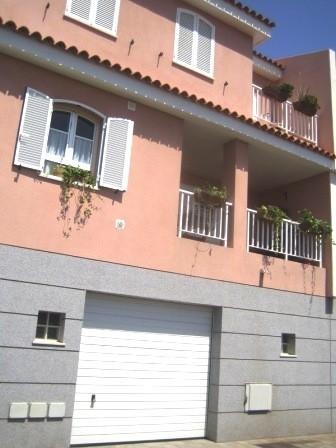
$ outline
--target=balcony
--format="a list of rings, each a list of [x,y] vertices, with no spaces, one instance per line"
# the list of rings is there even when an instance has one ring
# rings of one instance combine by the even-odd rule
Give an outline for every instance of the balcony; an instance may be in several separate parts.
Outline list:
[[[274,125],[290,133],[303,138],[313,143],[317,144],[318,139],[317,130],[317,116],[310,117],[300,112],[295,110],[292,103],[288,101],[282,103],[263,94],[261,87],[252,84],[253,92],[253,117],[257,119],[265,121]]]
[[[247,227],[248,231],[247,247],[248,251],[278,256],[296,261],[308,261],[322,266],[322,242],[320,237],[303,232],[299,227],[299,223],[288,219],[283,220],[281,226],[277,229],[273,223],[259,217],[256,210],[248,209],[248,223]]]
[[[191,187],[187,189],[180,189],[179,211],[178,226],[178,237],[187,237],[203,241],[207,241],[227,247],[229,220],[229,210],[232,204],[228,202],[222,207],[203,206],[194,200],[194,193]]]

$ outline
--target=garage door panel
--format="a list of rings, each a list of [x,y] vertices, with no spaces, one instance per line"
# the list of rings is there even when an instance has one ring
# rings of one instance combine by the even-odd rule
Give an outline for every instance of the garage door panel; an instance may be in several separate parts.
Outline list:
[[[107,363],[113,362],[117,359],[122,362],[152,363],[183,364],[192,362],[198,365],[208,365],[208,352],[195,353],[191,354],[190,351],[181,351],[172,353],[167,351],[150,350],[146,350],[145,354],[137,353],[131,348],[125,348],[122,353],[121,351],[114,353],[88,352],[80,354],[80,361],[97,361]]]
[[[145,403],[154,402],[159,403],[163,401],[167,403],[171,402],[172,403],[182,401],[186,407],[189,403],[193,403],[196,401],[202,401],[204,404],[206,401],[206,394],[186,393],[178,393],[180,392],[165,394],[154,394],[140,393],[135,394],[119,394],[119,395],[107,393],[98,397],[100,401],[121,402],[137,403],[135,402]],[[79,401],[85,401],[85,398],[83,396],[87,397],[87,401],[88,405],[91,401],[91,394],[78,394]]]
[[[79,444],[96,444],[117,443],[142,441],[155,440],[164,440],[184,438],[199,438],[204,437],[204,430],[177,430],[176,429],[169,431],[145,432],[139,433],[117,433],[112,436],[110,435],[102,435],[98,434],[92,435],[83,435],[85,436],[77,435],[72,437],[72,444],[78,445]]]
[[[120,386],[116,385],[100,386],[95,386],[96,399],[100,398],[96,395],[103,394],[126,394],[138,394],[140,390],[141,393],[150,394],[170,394],[178,391],[185,394],[205,394],[206,397],[207,387],[204,385],[198,387],[188,386],[166,386],[164,385],[156,386],[149,384],[140,387],[138,386]],[[92,385],[84,385],[82,386],[78,386],[77,390],[78,394],[83,393],[92,393]]]
[[[163,386],[175,386],[177,385],[181,387],[187,386],[204,386],[204,379],[178,379],[174,378],[170,379],[165,379]],[[107,387],[111,385],[110,381],[108,379],[106,382],[99,378],[91,377],[77,377],[77,389],[80,390],[79,387],[85,385],[92,387]],[[127,378],[118,378],[113,381],[113,385],[122,386],[136,386],[140,388],[145,387],[148,383],[148,379],[143,379],[131,378],[125,377]],[[150,384],[154,386],[162,385],[162,379],[158,378],[154,379],[150,379]]]
[[[189,437],[204,437],[206,416],[211,324],[211,311],[206,308],[131,299],[130,298],[88,298],[86,305],[80,351],[71,443],[107,443]],[[96,401],[91,405],[92,394]]]
[[[90,409],[90,406],[84,403],[77,403],[82,405],[82,409],[77,405],[75,408],[74,415],[79,419],[102,419],[115,417],[122,418],[139,418],[139,409],[112,409],[101,406],[102,404],[108,407],[107,403],[99,403],[94,409]],[[172,409],[166,408],[162,409],[158,408],[146,409],[141,409],[141,417],[165,417],[188,416],[196,416],[204,418],[204,411],[194,407],[188,407],[190,408]]]
[[[187,375],[190,373],[207,373],[208,369],[208,365],[199,365],[195,366],[187,363],[183,364],[171,364],[163,362],[148,363],[144,362],[138,363],[140,362],[122,362],[118,361],[112,362],[90,361],[84,360],[79,359],[79,368],[85,372],[95,369],[103,370],[108,372],[117,370],[120,371],[129,371],[129,369],[136,371],[151,371],[155,370],[155,372],[173,372],[184,373]]]
[[[198,344],[207,345],[208,337],[207,335],[185,335],[170,333],[157,333],[138,331],[134,331],[134,329],[128,331],[120,330],[115,330],[108,328],[103,329],[101,328],[97,328],[93,335],[92,328],[83,328],[82,333],[83,337],[89,337],[87,338],[95,337],[104,339],[105,338],[110,338],[110,331],[113,330],[113,336],[116,341],[120,340],[120,344],[116,344],[116,346],[131,346],[133,345],[126,341],[133,341],[137,344],[141,341],[150,341],[164,343],[162,342],[177,343],[184,343],[189,345],[197,343]]]
[[[196,426],[200,429],[204,423],[204,415],[200,416],[191,415],[159,416],[153,415],[149,416],[151,421],[151,425],[148,424],[148,416],[119,417],[115,416],[111,417],[90,417],[86,418],[77,416],[72,428],[83,427],[98,427],[103,428],[112,426],[120,428],[132,426],[134,430],[149,426],[157,429],[157,425],[163,426],[169,429],[173,423],[177,428],[182,425],[185,424]]]
[[[104,329],[113,327],[122,331],[126,331],[131,328],[135,332],[145,332],[174,334],[189,335],[195,334],[195,330],[200,336],[208,334],[208,326],[201,323],[190,323],[183,321],[177,322],[164,320],[144,319],[140,322],[138,318],[134,317],[124,317],[121,315],[112,317],[108,316],[101,316],[93,315],[87,321],[87,328]]]
[[[153,397],[145,401],[137,401],[115,400],[111,401],[111,396],[105,396],[100,398],[99,402],[95,403],[94,409],[129,410],[148,410],[175,409],[179,410],[182,409],[195,409],[205,411],[203,409],[206,405],[206,399],[201,400],[191,399],[185,396],[183,401],[179,402],[175,400],[169,401],[168,400],[164,401],[158,399],[154,400]],[[92,410],[90,406],[91,394],[82,394],[76,402],[74,408],[82,408]]]
[[[106,372],[98,369],[87,369],[84,371],[80,371],[78,376],[87,378],[94,377],[103,379],[110,378],[122,378],[145,379],[153,379],[157,378],[166,379],[173,379],[178,377],[178,376],[176,371],[168,372],[162,372],[164,371],[157,372],[140,370],[138,371],[129,371],[111,370]],[[196,379],[200,379],[207,380],[207,373],[197,372],[189,372],[184,378]]]
[[[208,353],[208,339],[200,338],[193,340],[186,340],[186,338],[181,338],[179,342],[177,342],[172,339],[153,341],[138,339],[136,338],[137,334],[132,332],[133,339],[132,341],[125,339],[126,340],[112,338],[115,340],[114,349],[119,349],[119,351],[123,348],[140,348],[141,350],[154,349],[159,350],[163,352],[168,351],[190,351],[196,349],[196,353]],[[92,336],[83,336],[82,343],[88,346],[88,350],[90,350],[90,345],[94,346],[91,351],[99,350],[100,346],[102,351],[109,353],[111,334],[112,336],[111,329],[108,337],[102,338],[96,335]]]
[[[113,298],[113,302],[106,310],[106,299],[95,298],[94,300],[87,304],[86,308],[87,314],[91,316],[93,314],[101,315],[101,311],[102,307],[105,307],[104,315],[119,316],[127,316],[136,317],[141,319],[152,318],[157,319],[168,320],[176,322],[190,322],[190,316],[192,316],[192,323],[209,323],[208,316],[211,315],[211,310],[205,308],[200,306],[169,303],[169,308],[166,302],[155,302],[155,306],[153,308],[153,301],[149,300],[143,300],[140,307],[137,306],[139,302],[138,299],[125,299],[129,302],[126,304],[124,298]]]
[[[161,431],[159,432],[172,431],[175,429],[177,431],[185,429],[185,423],[181,423],[151,424],[128,424],[126,420],[124,420],[124,424],[119,423],[115,425],[119,433],[126,434],[131,434],[136,433],[140,435],[148,432]],[[84,426],[86,435],[92,435],[99,434],[103,435],[107,434],[108,436],[111,432],[111,428],[110,425],[104,426],[88,426],[84,424],[83,427],[82,426],[73,426],[73,436],[81,435]],[[204,422],[189,422],[188,425],[189,430],[196,430],[201,431],[204,427]]]

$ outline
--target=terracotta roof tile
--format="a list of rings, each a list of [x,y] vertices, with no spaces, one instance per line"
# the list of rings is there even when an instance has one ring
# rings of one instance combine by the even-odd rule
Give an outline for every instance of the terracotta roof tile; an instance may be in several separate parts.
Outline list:
[[[261,21],[267,25],[271,27],[275,27],[275,22],[271,20],[259,13],[245,5],[243,5],[240,1],[232,0],[224,0],[228,3],[236,7],[250,15],[255,18]]]
[[[266,56],[261,53],[254,50],[253,53],[256,57],[258,57],[263,60],[267,62],[272,64],[282,70],[284,70],[284,68],[281,64]]]
[[[195,94],[191,94],[184,90],[182,92],[179,88],[171,86],[167,83],[163,84],[158,80],[153,80],[150,76],[142,74],[138,71],[133,72],[131,68],[127,67],[122,67],[117,63],[113,64],[107,59],[103,60],[96,54],[91,56],[85,51],[80,51],[74,46],[67,47],[65,43],[61,41],[57,42],[50,36],[42,37],[38,32],[31,32],[25,27],[18,28],[13,21],[4,22],[0,16],[0,25],[15,31],[37,39],[49,45],[55,46],[73,54],[79,55],[84,58],[98,64],[102,64],[116,71],[124,73],[128,76],[130,76],[170,92],[188,99],[199,104],[212,109],[227,116],[237,119],[249,125],[263,130],[285,140],[294,142],[301,146],[324,155],[332,159],[336,158],[334,154],[332,154],[316,145],[298,137],[289,134],[265,123],[262,123],[250,117],[240,114],[236,111],[231,111],[227,108],[202,98],[198,98]],[[226,0],[232,3],[237,3],[233,0]]]

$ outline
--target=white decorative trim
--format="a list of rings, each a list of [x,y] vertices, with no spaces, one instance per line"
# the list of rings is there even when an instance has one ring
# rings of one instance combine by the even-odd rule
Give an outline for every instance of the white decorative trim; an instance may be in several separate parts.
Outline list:
[[[216,17],[224,22],[229,24],[234,27],[237,28],[246,33],[253,36],[253,42],[255,45],[261,43],[271,37],[271,27],[259,19],[256,18],[237,7],[228,3],[224,0],[184,0],[188,3],[201,10],[206,12],[211,15]]]
[[[234,139],[239,139],[251,144],[265,145],[270,148],[279,150],[313,163],[327,170],[332,170],[334,166],[334,161],[318,153],[311,151],[292,142],[283,139],[242,121],[219,112],[213,109],[191,101],[183,97],[164,90],[127,75],[71,54],[65,51],[43,43],[4,28],[0,28],[0,52],[4,53],[79,81],[103,90],[108,91],[181,118],[192,118],[196,121],[208,122],[225,130],[226,136],[229,134]]]
[[[283,75],[283,70],[280,68],[269,62],[264,60],[260,57],[254,55],[253,58],[253,71],[258,74],[264,77],[273,81],[276,81],[281,79]]]

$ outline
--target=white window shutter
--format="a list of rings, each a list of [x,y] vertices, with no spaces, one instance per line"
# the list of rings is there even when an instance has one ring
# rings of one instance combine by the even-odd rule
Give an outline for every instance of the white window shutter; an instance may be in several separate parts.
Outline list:
[[[213,70],[212,55],[212,40],[213,28],[207,23],[203,20],[199,18],[198,27],[198,34],[197,57],[197,68],[202,71],[208,74],[212,74]]]
[[[91,4],[93,0],[68,0],[66,11],[72,15],[73,15],[80,19],[80,20],[89,21],[90,17],[90,14]]]
[[[192,65],[193,61],[193,39],[195,23],[195,19],[194,15],[183,11],[179,12],[179,16],[176,30],[177,34],[174,39],[177,39],[176,52],[176,58],[178,61],[188,65]]]
[[[116,25],[118,16],[119,8],[119,0],[97,0],[96,13],[95,12],[94,24],[99,27],[104,29],[109,32],[116,34]]]
[[[134,122],[130,120],[117,118],[108,118],[107,123],[105,137],[101,171],[100,174],[100,185],[106,187],[117,190],[125,191],[127,188],[130,163],[131,152],[133,133]]]
[[[18,165],[38,170],[42,170],[43,158],[42,158],[47,142],[52,109],[52,100],[44,94],[35,90],[28,88],[26,93],[21,120],[14,163]]]

